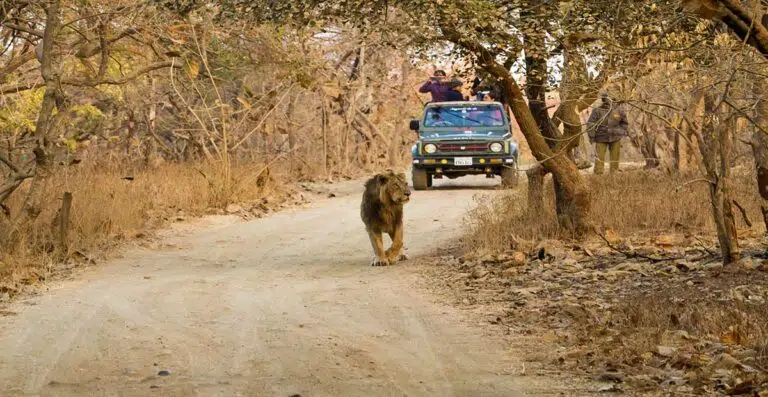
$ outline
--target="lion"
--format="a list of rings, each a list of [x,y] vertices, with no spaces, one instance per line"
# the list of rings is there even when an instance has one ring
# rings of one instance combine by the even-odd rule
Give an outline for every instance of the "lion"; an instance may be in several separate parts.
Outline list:
[[[360,209],[361,217],[369,236],[375,255],[372,262],[372,266],[385,266],[393,264],[400,260],[406,260],[407,256],[401,252],[403,248],[403,205],[409,201],[411,192],[408,186],[404,173],[397,173],[389,169],[384,172],[376,175],[366,181]],[[385,251],[382,233],[388,233],[392,241],[391,247]]]

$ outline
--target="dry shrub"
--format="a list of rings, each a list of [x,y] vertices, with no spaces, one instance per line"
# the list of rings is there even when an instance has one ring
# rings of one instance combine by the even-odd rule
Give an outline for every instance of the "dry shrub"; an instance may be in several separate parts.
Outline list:
[[[754,350],[757,354],[755,358],[763,368],[768,364],[768,307],[762,302],[753,302],[728,299],[724,296],[718,296],[717,291],[730,290],[751,282],[743,277],[731,277],[724,275],[720,279],[711,281],[715,284],[712,288],[692,287],[681,285],[650,293],[633,294],[624,298],[612,311],[605,324],[592,329],[597,330],[607,327],[619,331],[619,337],[614,339],[621,342],[611,354],[616,358],[631,361],[654,349],[658,345],[679,343],[679,337],[675,337],[679,331],[685,331],[691,336],[708,339],[712,338],[728,345],[738,345]]]
[[[255,201],[278,189],[260,164],[231,168],[229,182],[223,182],[224,171],[216,165],[181,165],[167,164],[157,168],[132,171],[119,167],[102,168],[95,166],[72,167],[61,172],[44,187],[45,201],[40,215],[31,223],[26,224],[11,237],[10,230],[0,231],[0,271],[0,279],[25,277],[28,271],[50,266],[54,261],[57,238],[53,226],[64,192],[72,192],[71,228],[68,254],[91,252],[97,248],[111,245],[118,241],[134,237],[161,225],[170,217],[202,215],[210,209],[221,208],[229,203]],[[19,214],[26,192],[22,190],[8,204],[12,214]]]
[[[667,232],[680,229],[714,233],[707,183],[693,178],[688,179],[642,170],[628,170],[614,175],[586,175],[587,180],[592,190],[592,202],[591,221],[599,228],[609,228],[621,235],[630,235],[640,232]],[[478,204],[469,215],[470,232],[465,239],[466,249],[484,252],[497,252],[507,248],[518,238],[533,240],[552,238],[559,239],[572,237],[558,228],[551,177],[546,183],[544,209],[536,214],[527,210],[527,193],[524,188],[492,198],[485,197],[478,199]],[[750,169],[735,169],[733,177],[734,197],[745,209],[752,222],[760,219],[760,204],[755,185],[754,170]],[[746,227],[744,220],[738,216],[738,227]],[[754,222],[757,226],[762,227],[760,222]]]

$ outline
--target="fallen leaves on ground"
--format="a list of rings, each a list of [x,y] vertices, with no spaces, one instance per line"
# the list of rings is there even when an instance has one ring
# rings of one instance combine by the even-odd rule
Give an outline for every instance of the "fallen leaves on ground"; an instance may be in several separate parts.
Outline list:
[[[535,336],[538,342],[528,361],[545,363],[544,371],[568,371],[585,374],[604,384],[604,393],[625,390],[703,395],[735,395],[768,396],[768,261],[764,260],[757,241],[745,248],[746,257],[741,262],[724,268],[716,256],[715,240],[702,237],[665,234],[624,239],[610,233],[606,238],[574,243],[548,240],[537,243],[520,240],[504,253],[489,255],[467,254],[432,258],[427,269],[429,276],[461,305],[485,309],[492,327],[505,327],[508,334]]]

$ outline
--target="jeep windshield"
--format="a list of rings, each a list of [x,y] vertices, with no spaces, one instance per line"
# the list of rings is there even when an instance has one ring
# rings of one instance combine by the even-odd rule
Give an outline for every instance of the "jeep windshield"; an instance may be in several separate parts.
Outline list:
[[[501,108],[497,105],[478,105],[476,106],[453,106],[433,107],[427,108],[424,121],[424,127],[496,127],[504,125],[504,120]]]

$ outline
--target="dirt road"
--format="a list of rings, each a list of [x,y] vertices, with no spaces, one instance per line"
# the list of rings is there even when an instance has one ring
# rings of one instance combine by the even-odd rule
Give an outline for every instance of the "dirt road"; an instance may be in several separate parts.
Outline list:
[[[17,315],[0,318],[0,396],[298,396],[506,396],[537,395],[528,380],[514,376],[520,365],[501,343],[483,335],[458,312],[417,289],[418,277],[406,262],[387,268],[370,268],[371,250],[358,214],[359,193],[313,203],[309,208],[289,210],[252,222],[235,222],[227,218],[211,219],[173,233],[163,241],[162,248],[133,250],[119,259],[52,286],[50,292],[6,308]],[[495,194],[488,186],[499,183],[479,178],[453,180],[453,185],[486,185],[486,189],[443,187],[436,191],[416,192],[406,208],[406,246],[411,257],[426,255],[463,230],[462,218],[476,193]]]

